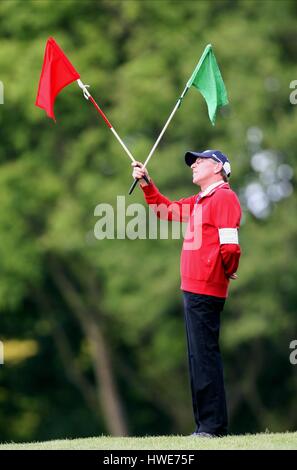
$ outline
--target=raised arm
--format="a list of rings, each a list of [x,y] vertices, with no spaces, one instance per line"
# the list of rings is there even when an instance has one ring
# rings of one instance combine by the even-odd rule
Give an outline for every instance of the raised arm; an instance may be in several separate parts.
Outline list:
[[[143,190],[146,201],[160,219],[164,219],[184,222],[188,221],[190,215],[194,206],[196,196],[193,196],[175,201],[170,200],[161,193],[151,179],[147,170],[140,162],[133,162],[132,165],[134,167],[133,172],[133,178],[140,179],[140,186]],[[147,184],[143,178],[145,174],[151,183]]]

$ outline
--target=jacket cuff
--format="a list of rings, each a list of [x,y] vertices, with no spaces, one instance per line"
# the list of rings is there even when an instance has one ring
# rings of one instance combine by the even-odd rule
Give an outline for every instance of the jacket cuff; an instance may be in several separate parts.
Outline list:
[[[147,185],[142,187],[141,185],[142,192],[143,191],[145,195],[146,196],[151,196],[156,194],[160,192],[158,190],[151,178],[150,182],[151,183]]]

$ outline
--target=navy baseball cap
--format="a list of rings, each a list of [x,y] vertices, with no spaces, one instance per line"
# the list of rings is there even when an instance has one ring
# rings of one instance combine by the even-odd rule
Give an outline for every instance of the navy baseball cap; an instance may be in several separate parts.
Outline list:
[[[202,152],[196,152],[190,151],[186,152],[185,157],[185,161],[188,166],[190,166],[195,162],[197,158],[212,158],[212,159],[222,163],[223,164],[223,168],[225,171],[228,177],[230,176],[231,172],[231,167],[230,163],[228,159],[224,154],[217,150],[206,150]]]

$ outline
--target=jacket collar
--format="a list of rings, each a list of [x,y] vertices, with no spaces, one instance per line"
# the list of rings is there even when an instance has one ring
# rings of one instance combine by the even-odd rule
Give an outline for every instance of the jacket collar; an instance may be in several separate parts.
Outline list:
[[[199,200],[204,197],[212,195],[217,190],[222,187],[230,189],[229,183],[222,181],[218,181],[208,186],[203,192],[199,192],[198,194],[198,198]]]

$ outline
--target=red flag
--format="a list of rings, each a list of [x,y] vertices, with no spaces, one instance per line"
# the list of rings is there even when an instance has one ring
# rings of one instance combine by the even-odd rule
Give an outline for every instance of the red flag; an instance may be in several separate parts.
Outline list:
[[[35,105],[45,110],[49,117],[55,120],[54,109],[54,103],[56,97],[62,89],[74,81],[80,78],[80,76],[62,50],[58,45],[53,38],[49,38],[46,45],[43,64],[39,84]]]

